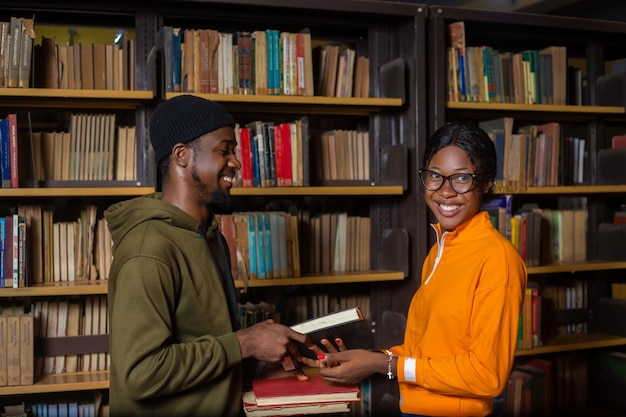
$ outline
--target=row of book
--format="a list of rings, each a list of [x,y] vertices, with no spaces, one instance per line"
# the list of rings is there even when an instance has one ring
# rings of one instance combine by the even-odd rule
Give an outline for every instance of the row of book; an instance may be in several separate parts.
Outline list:
[[[344,97],[369,97],[369,61],[364,57],[357,58],[354,49],[344,46],[330,44],[313,48],[310,31],[306,28],[299,32],[290,32],[268,29],[252,31],[221,32],[215,29],[196,29],[164,26],[158,31],[155,48],[150,52],[148,59],[149,65],[161,53],[164,70],[164,87],[166,92],[189,92],[219,94],[295,95],[304,96],[318,95]]]
[[[582,278],[574,280],[566,280],[541,286],[535,281],[529,281],[526,289],[518,330],[517,349],[530,349],[543,346],[543,340],[559,335],[576,334],[588,333],[587,322],[583,320],[578,321],[574,315],[570,321],[566,319],[562,322],[552,321],[552,316],[556,311],[583,310],[588,308],[588,282]]]
[[[75,393],[69,398],[55,398],[51,401],[43,402],[39,400],[27,403],[23,402],[16,404],[4,405],[4,411],[2,415],[8,417],[24,417],[28,416],[35,417],[108,417],[110,412],[109,405],[104,402],[105,398],[104,393],[100,391],[95,391],[92,393]]]
[[[514,133],[514,120],[511,116],[481,121],[479,125],[492,139],[496,148],[498,162],[496,180],[500,186],[513,188],[584,184],[585,178],[585,152],[586,140],[575,136],[563,136],[559,122],[550,122],[539,125],[527,125],[519,127]]]
[[[27,204],[16,207],[16,213],[0,217],[0,288],[17,288],[44,283],[107,279],[110,268],[112,240],[104,218],[96,219],[97,206],[90,205],[80,208],[76,219],[72,221],[53,221],[54,213],[52,209],[38,204]]]
[[[138,90],[135,78],[135,55],[136,43],[134,39],[128,39],[126,31],[121,31],[119,35],[109,43],[78,43],[66,45],[59,45],[55,37],[41,36],[41,44],[34,47],[34,59],[36,67],[40,71],[35,71],[35,86],[54,89],[125,90]]]
[[[309,159],[309,130],[308,119],[306,116],[294,121],[276,124],[268,121],[256,121],[248,123],[244,126],[236,125],[235,132],[239,145],[237,149],[238,157],[241,163],[241,168],[238,172],[235,185],[243,187],[309,186],[311,177]]]
[[[32,141],[33,174],[35,183],[41,183],[47,181],[97,181],[126,180],[133,181],[137,179],[137,142],[135,126],[115,126],[115,114],[71,114],[70,132],[33,132]]]
[[[34,17],[27,18],[15,16],[11,16],[9,21],[0,22],[0,87],[17,87],[28,88],[30,85],[30,77],[32,62],[32,55],[33,43],[36,36],[34,29]]]
[[[4,306],[0,315],[0,386],[8,386],[31,385],[34,383],[34,350],[35,346],[33,337],[35,322],[33,314],[25,314],[22,309],[12,306]]]
[[[458,21],[447,25],[450,42],[447,49],[448,57],[448,101],[489,102],[528,104],[546,104],[565,105],[567,101],[567,49],[563,46],[551,46],[541,49],[529,49],[518,52],[502,52],[490,46],[470,46],[466,44],[464,21]]]
[[[512,370],[505,390],[496,400],[494,404],[497,408],[494,415],[509,416],[544,416],[553,415],[555,410],[564,409],[574,409],[587,404],[589,384],[589,367],[587,359],[577,353],[560,355],[552,359],[537,358],[518,360]]]
[[[527,266],[535,266],[563,262],[568,263],[585,261],[587,257],[587,222],[588,212],[585,198],[559,198],[559,209],[541,208],[536,204],[525,204],[517,212],[513,213],[512,202],[512,195],[498,195],[491,201],[483,205],[483,209],[489,212],[492,222],[497,229],[514,244]]]
[[[59,355],[41,354],[36,357],[35,366],[35,377],[51,374],[109,370],[110,365],[110,356],[106,348],[107,344],[103,342],[101,351],[86,353],[79,353],[81,349],[80,342],[64,337],[108,335],[107,299],[106,295],[91,295],[77,300],[39,300],[34,303],[31,309],[34,320],[34,331],[35,339],[40,341],[53,339],[62,343],[66,339],[63,350],[69,353]],[[91,343],[91,345],[98,345],[98,343]]]
[[[351,294],[345,295],[331,295],[324,292],[302,295],[296,295],[289,298],[289,302],[287,306],[286,319],[287,323],[297,323],[346,309],[354,306],[358,306],[364,318],[369,320],[370,316],[370,299],[368,295]]]
[[[315,165],[315,178],[322,181],[327,180],[370,180],[369,169],[369,132],[364,131],[338,129],[324,132],[319,136],[313,138],[314,155]]]

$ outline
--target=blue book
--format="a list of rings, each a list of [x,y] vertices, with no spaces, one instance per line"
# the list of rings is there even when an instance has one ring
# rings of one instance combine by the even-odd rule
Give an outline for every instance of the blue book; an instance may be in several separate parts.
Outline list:
[[[268,278],[274,278],[274,268],[272,254],[272,233],[271,228],[270,217],[269,213],[265,212],[261,214],[263,220],[264,246],[264,255],[265,259],[266,273]]]
[[[182,87],[181,64],[181,42],[182,32],[181,28],[172,28],[172,86],[174,92],[180,92]]]
[[[465,70],[464,66],[465,64],[465,60],[463,55],[459,54],[458,56],[459,78],[459,86],[461,97],[461,101],[467,101],[467,93],[465,79]]]
[[[256,217],[254,213],[248,213],[247,217],[248,225],[248,238],[249,260],[249,275],[250,279],[254,279],[259,278],[258,273],[257,261],[258,257],[257,250],[257,236]]]
[[[257,268],[257,274],[259,279],[264,279],[268,277],[267,272],[267,267],[265,259],[265,233],[264,218],[263,213],[258,212],[253,214],[256,219],[255,223],[256,229],[256,246]]]
[[[251,129],[251,149],[252,171],[252,183],[253,187],[261,187],[261,179],[259,161],[258,144],[258,140],[255,133],[254,129]]]
[[[0,120],[0,173],[2,188],[11,188],[11,175],[10,152],[10,143],[9,120],[5,118]]]

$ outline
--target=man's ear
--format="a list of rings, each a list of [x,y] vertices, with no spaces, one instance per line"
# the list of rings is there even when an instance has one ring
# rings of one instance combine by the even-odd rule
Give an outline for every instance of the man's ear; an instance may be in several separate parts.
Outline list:
[[[173,148],[171,154],[171,162],[175,163],[181,166],[186,166],[189,161],[189,148],[185,144],[181,143],[177,143]]]

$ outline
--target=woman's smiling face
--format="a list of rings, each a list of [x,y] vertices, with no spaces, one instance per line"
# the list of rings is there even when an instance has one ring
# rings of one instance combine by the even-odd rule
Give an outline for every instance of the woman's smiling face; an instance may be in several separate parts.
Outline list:
[[[446,179],[441,187],[435,191],[424,190],[426,203],[440,224],[443,231],[453,230],[473,217],[480,209],[482,202],[482,195],[485,191],[479,185],[481,181],[476,180],[469,192],[459,194],[451,187],[450,182]],[[464,150],[457,146],[451,145],[442,148],[433,155],[428,165],[425,169],[436,172],[446,177],[455,174],[480,174],[479,167],[474,166]]]

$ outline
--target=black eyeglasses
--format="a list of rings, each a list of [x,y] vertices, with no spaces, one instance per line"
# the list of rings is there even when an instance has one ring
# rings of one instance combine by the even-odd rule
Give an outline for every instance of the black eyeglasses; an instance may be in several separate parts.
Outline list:
[[[463,194],[468,192],[472,189],[475,180],[480,174],[466,173],[461,173],[445,176],[432,170],[419,170],[419,174],[421,182],[424,188],[429,191],[436,191],[440,189],[447,179],[453,191],[459,194]]]

